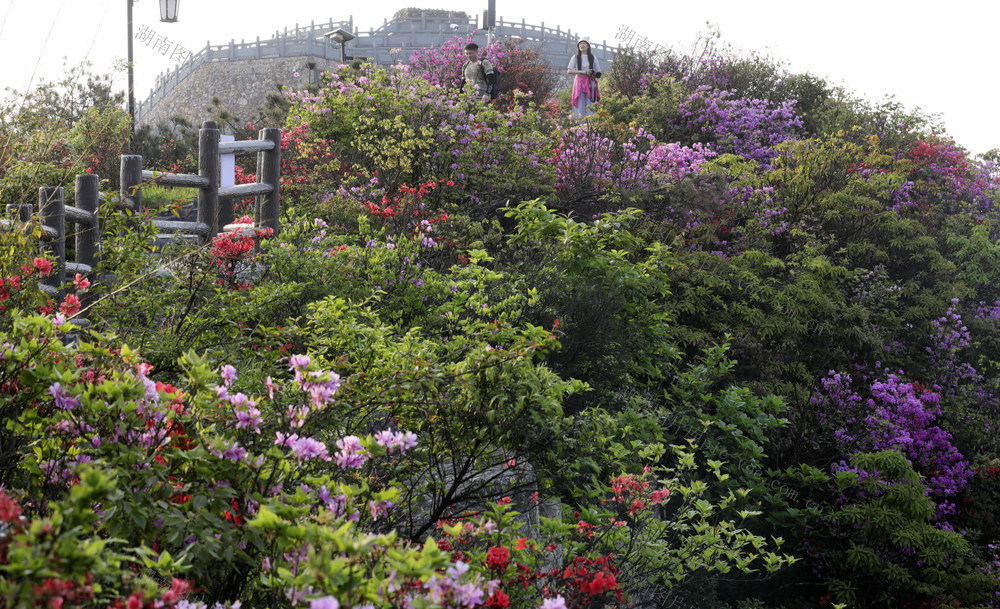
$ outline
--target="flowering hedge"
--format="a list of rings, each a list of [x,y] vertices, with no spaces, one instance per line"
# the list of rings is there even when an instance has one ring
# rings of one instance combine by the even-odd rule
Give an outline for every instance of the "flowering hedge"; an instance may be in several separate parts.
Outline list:
[[[339,161],[349,167],[334,192],[358,196],[362,203],[377,193],[390,194],[401,183],[412,184],[428,180],[450,180],[464,188],[473,202],[512,196],[535,195],[551,191],[552,173],[544,162],[549,145],[536,110],[517,107],[506,112],[463,95],[453,89],[412,74],[403,65],[391,74],[380,68],[364,68],[358,73],[344,71],[332,75],[330,83],[316,94],[302,93],[302,103],[295,107],[291,120],[308,128],[309,146],[329,146]]]
[[[796,607],[823,605],[881,607],[996,606],[997,441],[1000,254],[995,169],[898,107],[853,105],[848,96],[757,55],[737,56],[708,42],[702,56],[622,54],[610,71],[601,109],[585,122],[573,122],[537,85],[536,56],[516,42],[484,49],[504,71],[507,103],[482,103],[455,88],[462,40],[454,40],[389,69],[345,65],[308,90],[292,93],[283,143],[282,232],[221,236],[202,249],[173,244],[157,259],[146,255],[151,228],[115,211],[113,196],[102,209],[102,260],[95,276],[68,278],[51,300],[37,292],[37,280],[54,272],[54,261],[38,253],[40,228],[0,232],[0,410],[8,424],[0,433],[0,590],[9,605],[116,607],[539,607],[551,609],[633,606]],[[4,180],[39,160],[63,168],[60,148],[33,157],[27,136],[3,153]],[[95,332],[76,327],[85,312]]]

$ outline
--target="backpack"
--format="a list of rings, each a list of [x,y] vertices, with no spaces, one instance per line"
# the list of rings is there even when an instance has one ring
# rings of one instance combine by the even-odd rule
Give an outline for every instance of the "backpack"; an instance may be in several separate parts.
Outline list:
[[[487,92],[490,96],[490,100],[494,100],[498,98],[500,94],[501,88],[500,74],[498,70],[490,64],[492,69],[493,81],[491,82],[482,63],[485,59],[480,62],[479,68],[484,80],[487,84]],[[463,66],[463,75],[464,73],[464,68],[468,65],[467,61]],[[465,82],[463,77],[462,83],[464,87]]]

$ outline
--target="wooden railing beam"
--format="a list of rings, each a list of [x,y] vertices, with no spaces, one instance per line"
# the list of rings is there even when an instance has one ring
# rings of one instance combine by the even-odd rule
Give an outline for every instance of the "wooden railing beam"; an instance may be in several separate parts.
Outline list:
[[[240,198],[267,194],[271,192],[273,187],[271,185],[262,183],[248,183],[246,184],[241,184],[230,187],[220,188],[218,196],[220,200],[227,199]]]
[[[204,178],[198,175],[192,174],[183,174],[166,172],[150,171],[144,170],[142,173],[142,181],[145,183],[155,183],[165,186],[202,188],[208,185],[208,181]]]
[[[220,142],[219,147],[220,154],[235,153],[257,153],[274,149],[275,143],[268,140],[244,140],[242,141]]]

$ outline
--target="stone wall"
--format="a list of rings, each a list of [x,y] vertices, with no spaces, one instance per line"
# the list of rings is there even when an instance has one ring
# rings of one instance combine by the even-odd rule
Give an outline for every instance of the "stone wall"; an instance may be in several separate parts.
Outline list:
[[[354,31],[356,38],[348,42],[345,50],[350,58],[364,59],[380,65],[391,65],[401,57],[408,57],[416,50],[437,45],[456,36],[472,35],[481,44],[486,44],[486,31],[478,31],[478,18],[471,19],[463,12],[406,9],[378,29],[361,32],[353,28],[353,20],[315,24],[282,33],[276,32],[273,39],[207,46],[184,65],[161,76],[149,98],[140,101],[135,111],[138,125],[157,126],[179,116],[197,125],[212,118],[212,99],[218,97],[222,108],[241,121],[253,119],[270,94],[277,92],[281,84],[297,91],[318,79],[318,75],[339,65],[337,59],[323,59],[333,53],[339,59],[339,50],[323,36],[335,26]],[[554,71],[564,75],[567,57],[576,52],[577,35],[563,28],[501,21],[497,24],[496,37],[521,39],[539,49]],[[603,42],[593,42],[592,48],[606,70],[610,67],[616,49]],[[304,66],[311,61],[316,63],[315,69],[311,71]]]
[[[251,118],[266,101],[268,93],[277,91],[280,84],[296,89],[302,88],[323,71],[331,70],[338,65],[339,61],[300,56],[205,63],[199,66],[176,86],[164,100],[156,104],[139,118],[139,124],[155,126],[176,116],[184,117],[196,126],[212,118],[212,99],[217,96],[221,101],[221,106],[235,116],[243,120]],[[316,67],[312,73],[305,67],[308,61],[315,61]]]

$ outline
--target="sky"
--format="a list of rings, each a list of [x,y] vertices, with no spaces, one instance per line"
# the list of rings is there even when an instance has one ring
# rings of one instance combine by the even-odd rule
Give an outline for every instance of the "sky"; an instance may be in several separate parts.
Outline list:
[[[875,103],[890,95],[906,107],[937,115],[946,131],[973,154],[1000,147],[1000,121],[995,117],[1000,80],[992,71],[997,53],[995,28],[1000,24],[1000,3],[983,0],[952,0],[948,2],[882,0],[822,2],[795,0],[715,0],[677,3],[631,0],[543,3],[536,0],[496,0],[498,18],[569,29],[596,42],[616,43],[626,28],[660,46],[689,50],[710,22],[721,33],[721,41],[743,51],[764,53],[786,63],[791,72],[809,72]],[[402,7],[461,9],[472,15],[481,14],[487,1],[424,0],[420,3],[377,0],[353,3],[309,0],[180,0],[178,23],[160,23],[157,0],[133,0],[133,29],[163,41],[158,46],[134,42],[136,98],[145,99],[158,74],[177,66],[176,53],[187,49],[195,53],[206,45],[270,37],[276,30],[351,18],[360,31],[378,27]],[[25,90],[42,80],[59,81],[64,68],[88,59],[98,73],[113,73],[124,89],[127,45],[127,0],[0,0],[0,89]]]

